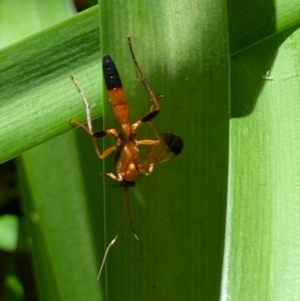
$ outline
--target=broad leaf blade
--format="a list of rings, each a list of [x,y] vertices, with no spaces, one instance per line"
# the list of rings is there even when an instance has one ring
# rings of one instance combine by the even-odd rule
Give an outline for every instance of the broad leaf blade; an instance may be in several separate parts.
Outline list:
[[[94,107],[93,111],[95,115],[100,114],[100,107],[95,105],[101,91],[99,47],[97,8],[94,8],[42,32],[28,38],[1,51],[0,56],[0,93],[1,99],[0,114],[1,118],[0,137],[1,150],[0,155],[0,163],[7,160],[26,150],[71,128],[68,121],[71,117],[76,118],[84,118],[84,112],[80,98],[77,91],[69,77],[71,73],[76,77]]]
[[[136,56],[147,79],[155,92],[163,94],[161,112],[155,120],[159,132],[170,132],[181,136],[185,144],[182,154],[172,161],[159,165],[149,177],[139,177],[135,188],[131,190],[131,202],[135,225],[145,253],[145,264],[138,244],[130,232],[129,227],[125,227],[119,240],[111,251],[107,264],[107,290],[108,300],[181,300],[185,299],[198,300],[200,296],[205,296],[205,300],[216,300],[219,295],[223,248],[227,175],[229,107],[227,34],[226,29],[226,12],[221,2],[202,1],[196,4],[189,1],[138,1],[117,2],[105,1],[101,4],[101,44],[104,52],[112,55],[120,71],[127,94],[133,122],[149,111],[149,96],[140,83],[133,81],[136,75],[126,40],[127,34],[131,37]],[[106,182],[107,232],[107,244],[116,232],[116,226],[122,205],[122,190],[116,188],[117,184],[107,178]],[[111,108],[107,107],[105,118],[106,126],[111,127],[115,118],[107,114]],[[112,171],[112,164],[106,159],[106,171]],[[140,131],[138,137],[149,137]]]
[[[97,166],[97,159],[92,152],[86,153],[87,157],[83,160],[79,152],[81,148],[77,143],[73,133],[67,133],[23,154],[22,162],[26,170],[26,176],[30,191],[24,196],[27,196],[25,208],[33,243],[33,253],[36,271],[41,297],[45,300],[83,300],[88,293],[90,300],[99,300],[101,294],[99,285],[96,281],[99,253],[95,239],[96,236],[98,242],[101,235],[101,196],[100,177]],[[87,168],[89,175],[95,177],[86,182],[83,174]],[[81,166],[80,162],[84,162],[85,166]]]
[[[79,152],[81,145],[77,140],[74,133],[68,133],[39,146],[23,154],[20,178],[25,214],[29,228],[30,237],[26,240],[32,243],[32,253],[40,296],[44,300],[84,300],[88,294],[90,300],[100,300],[102,296],[100,287],[96,280],[98,266],[97,245],[94,236],[99,243],[99,213],[99,196],[102,190],[90,179],[86,182],[82,175],[85,166],[81,166],[81,160]],[[71,71],[80,82],[80,69],[88,71],[94,67],[89,60],[98,56],[99,45],[95,45],[95,41],[99,43],[97,32],[97,23],[93,17],[95,10],[81,15],[5,49],[1,53],[5,59],[3,66],[3,93],[8,95],[2,108],[5,116],[3,132],[5,141],[2,146],[12,146],[5,149],[2,155],[11,156],[35,143],[53,136],[58,128],[53,129],[50,116],[60,122],[66,129],[71,127],[68,120],[77,114],[71,115],[72,110],[60,111],[67,104],[58,102],[48,102],[61,92],[63,99],[68,94],[62,89],[57,89],[65,80],[76,96],[74,104],[78,104],[78,110],[84,115],[83,106],[76,89],[69,78]],[[92,167],[98,168],[96,163],[90,164],[85,161],[89,168],[89,173],[92,174]],[[88,153],[87,157],[98,161],[93,153]],[[95,179],[100,178],[98,170],[94,172]],[[49,19],[51,14],[56,15],[54,10],[49,10]],[[37,6],[35,12],[37,16],[41,7]],[[74,53],[74,48],[78,49],[78,55]],[[18,106],[12,111],[12,105]],[[60,114],[66,115],[62,120]],[[91,142],[85,140],[84,145]],[[87,40],[87,45],[81,42]]]
[[[239,99],[234,99],[234,104],[238,100],[248,109],[231,121],[230,182],[229,180],[228,210],[224,275],[222,300],[298,300],[300,296],[294,284],[299,282],[299,206],[300,192],[299,187],[300,169],[299,154],[300,140],[298,123],[300,111],[299,98],[300,90],[299,63],[300,59],[299,54],[300,32],[290,30],[271,38],[235,57],[233,66],[236,75],[233,79],[241,79],[233,82],[232,86],[239,90]],[[274,60],[266,69],[266,63],[270,58],[272,52]],[[262,77],[270,69],[269,80]],[[249,103],[252,98],[252,102],[249,111]]]
[[[286,1],[282,0],[253,1],[227,0],[228,14],[228,21],[230,41],[230,51],[232,55],[280,32],[290,29],[290,28],[299,24],[299,16],[300,2],[297,0]]]

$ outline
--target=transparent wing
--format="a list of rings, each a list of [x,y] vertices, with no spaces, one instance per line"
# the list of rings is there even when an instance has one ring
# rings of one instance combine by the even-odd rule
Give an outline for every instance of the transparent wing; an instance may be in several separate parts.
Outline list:
[[[161,133],[159,139],[159,143],[150,147],[148,153],[144,159],[140,164],[140,171],[145,174],[150,174],[155,164],[160,163],[167,161],[180,154],[183,148],[183,142],[180,137],[170,133]]]

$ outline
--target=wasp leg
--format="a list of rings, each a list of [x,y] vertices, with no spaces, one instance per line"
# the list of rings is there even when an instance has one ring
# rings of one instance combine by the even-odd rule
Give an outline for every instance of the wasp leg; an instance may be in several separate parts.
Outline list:
[[[145,123],[146,123],[143,118],[139,120],[133,124],[132,125],[131,127],[133,132],[135,133],[136,129],[141,125]],[[153,122],[151,121],[146,122],[150,125],[156,136],[159,141],[160,137],[160,136]]]
[[[146,167],[141,165],[140,168],[140,172],[146,176],[149,176],[152,172],[154,168],[154,163],[151,163],[147,165],[147,168],[144,168]]]
[[[97,143],[96,138],[101,138],[106,136],[107,135],[113,135],[117,141],[119,140],[121,136],[120,135],[116,129],[111,129],[96,131],[93,130],[92,121],[92,117],[91,112],[92,114],[91,106],[88,102],[86,97],[73,75],[70,76],[70,77],[78,91],[85,106],[86,110],[87,125],[86,125],[75,119],[70,119],[69,122],[78,126],[84,129],[92,138],[95,151],[97,155],[100,159],[104,159],[106,157],[113,151],[118,147],[116,145],[108,148],[101,155],[101,152],[98,147]]]
[[[107,176],[111,177],[112,179],[118,181],[118,182],[122,182],[123,180],[123,179],[120,175],[116,176],[116,175],[110,172],[111,173],[107,173]]]
[[[89,133],[93,132],[92,127],[92,123],[91,108],[90,104],[89,104],[85,95],[81,89],[78,83],[72,74],[70,77],[77,90],[79,93],[84,104],[86,109],[87,123],[87,130],[84,126],[83,128]],[[77,125],[81,126],[80,124]]]
[[[144,76],[138,63],[135,56],[131,42],[131,38],[129,36],[127,37],[131,55],[138,72],[140,79],[143,84],[147,90],[151,97],[154,103],[154,105],[151,111],[158,111],[160,110],[160,106],[158,102],[157,98],[153,92],[145,77]]]
[[[149,167],[149,169],[147,173],[144,174],[146,175],[150,175],[152,172],[154,168],[154,163],[151,163]]]
[[[119,136],[119,135],[117,131],[115,129],[103,130],[95,132],[90,132],[89,128],[84,124],[75,119],[70,119],[69,122],[78,126],[84,129],[92,138],[93,145],[96,153],[97,155],[100,159],[104,159],[106,157],[117,148],[117,145],[112,146],[107,149],[101,154],[101,152],[99,149],[96,138],[98,138],[106,136],[108,134],[115,136],[116,140]]]
[[[147,90],[150,95],[153,102],[153,104],[150,109],[150,112],[145,116],[141,119],[132,125],[132,129],[135,131],[141,124],[149,122],[150,123],[157,115],[160,111],[160,104],[159,104],[157,96],[155,95],[148,82],[144,76],[138,63],[135,56],[131,42],[131,41],[130,37],[127,37],[128,41],[128,43],[131,55],[138,72],[140,81],[141,81]],[[152,124],[153,129],[154,128],[155,133],[157,134],[156,130]]]
[[[154,145],[159,143],[159,140],[155,140],[147,139],[145,140],[140,140],[136,141],[136,144],[139,145]]]

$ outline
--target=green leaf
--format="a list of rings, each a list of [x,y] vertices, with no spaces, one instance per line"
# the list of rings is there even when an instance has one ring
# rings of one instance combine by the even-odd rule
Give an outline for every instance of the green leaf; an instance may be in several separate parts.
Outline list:
[[[299,97],[300,89],[299,64],[300,30],[291,29],[266,40],[233,58],[233,75],[232,80],[234,104],[240,103],[239,107],[245,110],[235,110],[235,118],[231,122],[230,161],[229,174],[228,209],[226,243],[222,300],[298,300],[300,296],[299,291],[294,289],[299,279],[299,216],[300,209],[299,205],[300,193],[299,187],[300,169],[299,152],[300,142],[298,125],[300,109]],[[262,78],[269,70],[269,79]]]
[[[154,121],[160,132],[171,132],[182,137],[185,144],[182,154],[173,161],[157,166],[150,177],[139,177],[135,188],[129,192],[135,228],[142,242],[144,257],[138,242],[134,239],[127,220],[118,240],[108,256],[105,272],[98,283],[94,282],[104,251],[102,240],[102,213],[106,222],[106,246],[115,235],[122,209],[123,193],[117,183],[106,177],[101,178],[102,166],[94,153],[89,137],[78,130],[79,137],[75,140],[73,131],[23,155],[24,176],[24,195],[27,195],[26,210],[34,244],[33,249],[40,290],[44,300],[82,300],[89,293],[96,301],[102,297],[100,290],[102,285],[107,300],[199,300],[282,300],[298,300],[299,296],[294,284],[298,284],[299,156],[298,118],[299,114],[299,55],[298,46],[299,34],[296,28],[299,21],[296,2],[248,3],[243,12],[236,2],[229,2],[229,33],[226,27],[227,16],[224,2],[203,1],[199,3],[166,1],[151,1],[101,2],[100,13],[101,52],[110,54],[118,66],[128,98],[132,122],[149,112],[149,96],[138,81],[126,42],[126,36],[131,36],[136,56],[147,79],[155,92],[163,94],[160,113]],[[27,72],[25,66],[12,74],[13,84],[2,89],[0,111],[5,126],[0,135],[4,151],[4,160],[69,128],[68,118],[79,118],[84,121],[84,109],[77,91],[68,78],[71,64],[76,64],[74,74],[91,104],[107,96],[101,85],[101,57],[91,45],[98,45],[97,10],[91,10],[24,41],[3,50],[10,60],[4,60],[9,68],[2,68],[2,74],[16,65],[13,60],[21,48],[23,66],[29,57],[33,65],[44,53],[49,60],[57,55],[47,72],[33,72],[22,81]],[[109,101],[105,100],[105,127],[117,127]],[[72,51],[55,41],[60,32],[65,32],[63,40],[70,38]],[[22,114],[25,110],[24,104],[30,103],[30,109],[39,99],[43,99],[33,114]],[[106,158],[104,172],[114,172],[113,158]],[[86,36],[85,31],[93,23],[94,37],[82,42]],[[223,265],[226,199],[228,199],[224,261]],[[151,137],[151,131],[138,131],[138,138]],[[16,117],[9,105],[14,96],[16,100]],[[229,132],[229,92],[231,88],[231,119]],[[48,67],[49,61],[40,60],[41,70]],[[54,45],[59,52],[53,51],[47,56],[49,45]],[[230,60],[228,46],[229,34],[231,52],[236,54]],[[113,139],[104,138],[106,146],[113,145]],[[37,52],[31,56],[30,45],[35,45]],[[93,107],[95,116],[99,116],[100,108]],[[11,80],[8,72],[2,85]],[[52,43],[42,46],[42,41],[49,39]],[[39,43],[22,46],[36,39]],[[66,52],[69,59],[63,64]],[[46,117],[54,110],[54,117]],[[231,77],[229,82],[229,65],[231,69]],[[219,286],[223,275],[221,293]]]
[[[159,3],[149,2],[129,3],[124,6],[111,2],[101,4],[101,24],[103,51],[111,54],[117,64],[126,88],[133,120],[137,120],[149,110],[149,97],[140,84],[133,80],[136,76],[126,43],[126,36],[131,35],[137,58],[154,91],[165,95],[161,100],[162,110],[155,123],[161,132],[172,132],[181,136],[185,144],[184,152],[175,160],[156,167],[150,178],[140,177],[136,188],[131,191],[132,209],[136,228],[142,242],[145,255],[143,259],[138,243],[133,238],[127,226],[109,255],[107,264],[106,291],[107,299],[122,300],[138,299],[149,300],[157,299],[168,300],[194,299],[201,295],[210,300],[218,297],[221,274],[227,170],[229,97],[228,86],[228,63],[226,15],[222,2],[212,3],[192,4],[188,1],[177,3],[166,1]],[[58,146],[51,141],[23,155],[24,174],[26,203],[26,210],[34,244],[34,255],[40,290],[43,300],[81,300],[87,289],[95,297],[99,293],[96,283],[91,280],[96,274],[104,252],[93,251],[99,249],[101,203],[106,202],[107,238],[108,242],[115,234],[122,206],[122,191],[114,181],[105,178],[105,196],[101,201],[101,190],[97,193],[91,193],[102,184],[96,162],[90,164],[86,161],[97,156],[83,153],[79,156],[75,146],[92,151],[89,142],[79,140],[77,144],[68,136],[58,137]],[[40,87],[45,100],[51,100],[51,107],[41,112],[41,120],[55,108],[59,108],[53,115],[53,123],[47,122],[33,132],[32,124],[40,126],[42,120],[29,121],[40,116],[36,114],[26,115],[26,133],[41,135],[40,139],[26,140],[33,135],[16,137],[8,144],[12,131],[17,135],[19,131],[10,124],[2,134],[7,134],[7,128],[11,131],[5,138],[6,158],[10,157],[40,141],[44,140],[69,127],[68,119],[79,116],[75,110],[80,111],[83,118],[84,110],[78,94],[74,98],[68,97],[68,108],[62,110],[59,106],[67,97],[57,100],[58,91],[64,94],[64,86],[76,93],[68,78],[69,65],[62,71],[59,59],[52,64]],[[39,41],[47,38],[53,29],[53,35],[68,26],[75,24],[66,38],[79,31],[78,24],[87,19],[87,13],[40,34]],[[100,73],[99,57],[90,56],[84,63],[76,66],[90,78],[90,68],[96,68]],[[107,126],[116,126],[115,120],[109,117],[112,109],[108,105],[105,115]],[[31,86],[30,95],[36,92],[38,80],[33,77],[25,83]],[[82,88],[93,105],[93,96],[83,82]],[[108,159],[105,171],[113,171],[112,159]],[[18,140],[24,145],[9,152]],[[83,58],[81,49],[76,49],[76,58]],[[54,92],[50,93],[58,81],[60,86]],[[27,97],[19,103],[27,103],[31,98]],[[18,114],[17,125],[23,116]],[[39,105],[41,111],[47,102]],[[76,79],[82,84],[81,75]],[[202,38],[195,41],[195,35]],[[91,166],[98,172],[91,172]],[[19,89],[18,100],[22,94]],[[34,97],[34,103],[40,98]]]
[[[1,150],[0,155],[0,162],[6,161],[26,150],[70,129],[71,127],[68,121],[71,117],[82,119],[84,115],[80,98],[69,76],[73,74],[77,79],[87,95],[93,107],[94,114],[99,116],[101,106],[95,105],[99,100],[99,92],[102,88],[100,77],[101,71],[99,53],[99,39],[97,13],[97,7],[78,15],[55,26],[30,37],[4,49],[0,53],[0,114],[1,118],[0,137]]]
[[[149,97],[140,83],[133,81],[136,75],[126,42],[126,36],[130,35],[137,59],[149,83],[155,92],[163,94],[161,100],[161,111],[155,120],[159,132],[172,132],[182,137],[185,145],[182,153],[173,161],[157,166],[149,178],[140,176],[135,188],[131,190],[131,202],[135,225],[145,253],[145,264],[138,243],[134,240],[129,228],[125,228],[112,250],[107,261],[106,279],[108,300],[197,300],[202,297],[206,300],[216,300],[220,293],[219,289],[222,265],[227,175],[229,108],[229,64],[226,23],[226,12],[221,1],[202,1],[198,3],[187,1],[141,1],[137,2],[131,1],[122,6],[120,2],[102,1],[101,6],[101,44],[103,53],[110,53],[117,64],[127,93],[133,121],[139,118],[149,110]],[[117,189],[110,179],[106,179],[107,244],[116,234],[116,222],[120,215],[120,209],[116,209],[116,202],[122,201],[122,191]],[[111,109],[107,107],[105,117],[106,126],[111,126],[113,118],[106,113]],[[146,137],[140,132],[138,137]],[[107,171],[113,170],[107,167]]]
[[[23,195],[26,201],[25,210],[33,243],[32,247],[36,273],[40,293],[42,300],[83,300],[88,295],[90,300],[100,300],[102,295],[99,284],[96,280],[98,266],[101,230],[101,190],[99,171],[97,167],[96,156],[92,153],[92,147],[86,158],[82,158],[79,151],[81,147],[77,142],[73,132],[58,137],[38,147],[27,152],[22,155],[22,164],[25,168],[23,178],[27,183],[23,183]],[[85,179],[84,174],[87,174],[95,179]],[[91,145],[89,140],[85,145]]]
[[[269,1],[251,1],[227,0],[228,14],[228,21],[230,41],[230,52],[233,54],[251,46],[267,38],[285,30],[289,30],[290,28],[299,24],[299,16],[300,2],[296,0],[287,1],[283,0]]]
[[[40,30],[45,29],[55,24],[64,20],[73,14],[74,10],[70,2],[70,1],[59,0],[45,1],[35,1],[31,0],[27,1],[9,0],[10,1],[4,0],[0,2],[0,23],[1,27],[0,48],[2,48],[17,41],[33,34]]]
[[[93,204],[98,206],[83,188],[84,180],[81,176],[80,156],[77,150],[78,146],[73,132],[52,140],[21,155],[20,178],[25,213],[30,235],[26,242],[32,242],[32,252],[39,292],[41,300],[84,300],[88,294],[90,300],[102,300],[101,286],[95,280],[98,267],[96,252],[98,245],[93,238],[100,235],[98,230],[93,237],[93,231],[99,229],[99,212],[93,208]],[[72,113],[78,103],[78,112],[84,115],[82,104],[77,91],[69,77],[72,72],[80,82],[80,70],[91,71],[94,83],[84,91],[89,93],[90,88],[97,86],[96,78],[101,69],[91,63],[99,58],[99,38],[97,30],[97,11],[94,9],[37,34],[3,50],[1,54],[3,59],[1,79],[4,103],[1,108],[4,119],[2,131],[3,140],[1,154],[5,160],[32,146],[71,128],[68,120],[72,117],[77,117],[81,114]],[[67,99],[73,92],[75,96],[72,103]],[[53,122],[61,123],[53,127]],[[96,218],[92,217],[93,213],[97,214]],[[37,11],[41,8],[36,6]]]

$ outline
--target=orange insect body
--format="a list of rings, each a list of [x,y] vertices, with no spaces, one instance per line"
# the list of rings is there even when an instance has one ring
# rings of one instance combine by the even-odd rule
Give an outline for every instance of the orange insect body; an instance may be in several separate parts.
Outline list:
[[[152,121],[160,111],[160,106],[156,97],[145,78],[137,62],[131,45],[130,38],[128,38],[130,52],[142,83],[149,93],[153,102],[149,113],[135,123],[131,124],[129,120],[129,109],[127,104],[126,97],[118,71],[113,61],[109,55],[103,56],[103,70],[104,78],[109,98],[113,108],[114,113],[124,132],[124,136],[115,129],[109,129],[97,131],[93,131],[92,124],[91,107],[81,89],[73,76],[71,77],[86,107],[87,126],[78,121],[73,119],[69,121],[83,128],[92,137],[95,150],[99,158],[103,159],[116,150],[115,164],[116,174],[111,173],[107,173],[112,179],[116,180],[124,187],[125,197],[125,207],[128,211],[130,218],[131,227],[135,237],[138,239],[133,226],[128,199],[129,187],[135,186],[135,180],[139,173],[148,175],[153,171],[154,165],[168,160],[177,155],[182,151],[183,145],[181,138],[173,134],[165,133],[159,135]],[[144,140],[136,140],[136,128],[145,123],[150,123],[157,137],[157,140],[148,139]],[[117,143],[101,153],[97,145],[96,138],[101,138],[107,135],[113,135]],[[124,214],[122,214],[120,226],[116,236],[110,243],[106,249],[98,276],[99,278],[109,251],[111,247],[117,240],[122,223]],[[144,158],[139,157],[138,145],[147,145],[149,148],[149,154]]]
[[[134,142],[130,141],[128,141],[123,145],[115,167],[116,167],[117,172],[125,181],[130,183],[135,181],[136,178],[140,171],[139,172],[138,158],[138,154],[139,152],[137,147]]]
[[[126,100],[126,96],[123,88],[115,88],[113,89],[108,91],[109,98],[113,107],[114,113],[118,121],[121,125],[126,136],[127,137],[129,137],[130,131],[129,114],[129,110],[128,105]]]

